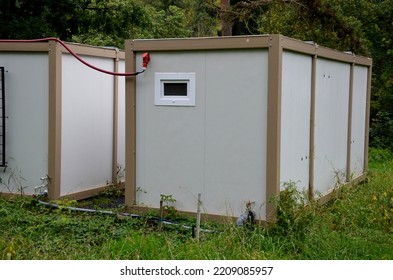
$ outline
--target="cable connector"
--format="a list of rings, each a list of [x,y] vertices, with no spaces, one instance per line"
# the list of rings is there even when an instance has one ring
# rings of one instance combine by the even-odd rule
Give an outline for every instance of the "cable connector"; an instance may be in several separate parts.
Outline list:
[[[242,226],[247,224],[251,224],[251,225],[255,223],[256,214],[253,208],[255,204],[255,201],[248,201],[246,204],[246,211],[238,218],[236,223],[237,223],[238,226]]]
[[[146,53],[143,53],[142,57],[143,61],[143,65],[142,69],[145,70],[146,70],[148,65],[150,61],[150,56],[148,52],[144,52]]]
[[[49,178],[50,177],[46,176],[39,179],[42,181],[42,184],[34,187],[35,194],[33,195],[34,197],[41,196],[47,196],[48,194],[48,184]]]

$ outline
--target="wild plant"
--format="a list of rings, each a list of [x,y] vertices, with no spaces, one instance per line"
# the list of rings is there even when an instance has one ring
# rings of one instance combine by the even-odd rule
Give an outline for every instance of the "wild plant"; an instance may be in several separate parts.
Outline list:
[[[276,224],[272,228],[272,232],[285,237],[290,237],[301,240],[306,236],[317,215],[317,203],[309,199],[308,193],[298,190],[295,182],[290,181],[284,183],[284,189],[280,192],[279,196],[272,199],[276,206]]]
[[[177,210],[174,205],[174,204],[176,201],[176,199],[172,196],[174,195],[161,194],[160,196],[160,200],[162,204],[163,215],[164,217],[172,219],[177,218]]]

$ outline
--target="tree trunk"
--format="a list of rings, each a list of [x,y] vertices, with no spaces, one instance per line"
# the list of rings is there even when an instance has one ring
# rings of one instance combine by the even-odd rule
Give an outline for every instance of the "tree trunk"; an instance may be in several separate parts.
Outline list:
[[[230,0],[221,0],[221,35],[224,36],[231,36],[232,34],[232,24],[228,16],[227,15],[228,10],[229,12],[230,6]]]

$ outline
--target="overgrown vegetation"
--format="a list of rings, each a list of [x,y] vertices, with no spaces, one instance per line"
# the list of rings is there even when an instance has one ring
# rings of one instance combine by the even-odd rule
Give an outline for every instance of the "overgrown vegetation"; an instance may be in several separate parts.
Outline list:
[[[64,208],[49,208],[39,204],[34,199],[19,197],[0,199],[0,259],[201,259],[389,259],[393,259],[393,187],[393,155],[385,150],[370,149],[370,173],[367,180],[359,185],[344,187],[337,191],[330,202],[322,206],[308,201],[307,195],[297,191],[294,183],[289,183],[286,189],[276,201],[278,210],[278,220],[276,226],[264,227],[238,227],[233,223],[222,224],[210,223],[202,223],[202,228],[214,230],[210,232],[202,231],[200,242],[195,240],[190,229],[173,224],[160,226],[157,220],[149,218],[133,218],[107,214],[76,212]],[[182,219],[182,224],[192,226],[196,223],[191,219]],[[71,200],[62,205],[76,205]]]

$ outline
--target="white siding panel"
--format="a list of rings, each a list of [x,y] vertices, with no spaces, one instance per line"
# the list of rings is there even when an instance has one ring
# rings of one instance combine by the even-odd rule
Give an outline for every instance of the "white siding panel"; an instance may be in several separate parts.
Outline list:
[[[41,184],[40,178],[45,176],[48,172],[48,95],[48,57],[47,53],[19,53],[0,53],[0,66],[4,66],[7,73],[5,73],[6,107],[6,114],[8,117],[6,120],[6,159],[8,166],[5,171],[1,168],[0,176],[3,182],[0,188],[0,192],[20,192],[22,188],[25,194],[34,194],[34,187]]]
[[[238,216],[245,211],[246,202],[250,200],[255,201],[255,209],[258,213],[258,218],[265,219],[266,159],[267,103],[267,91],[268,83],[267,78],[268,54],[267,50],[248,50],[238,51],[209,52],[206,57],[206,119],[205,124],[206,128],[205,171],[205,207],[209,213],[233,216]]]
[[[349,87],[350,65],[348,64],[322,59],[318,59],[316,68],[316,83],[315,118],[315,159],[314,163],[315,169],[315,191],[323,194],[333,188],[338,181],[343,182],[345,179],[347,147],[348,115]]]
[[[364,164],[365,128],[366,105],[367,91],[367,84],[368,68],[363,66],[355,66],[354,70],[353,91],[352,113],[351,152],[351,175],[355,178],[363,174]]]
[[[310,127],[310,117],[312,61],[311,56],[287,52],[283,52],[282,85],[281,125],[281,152],[280,167],[281,187],[290,181],[296,183],[297,188],[301,191],[307,189],[309,184],[309,161]]]
[[[175,206],[179,210],[196,212],[197,194],[202,192],[203,211],[210,214],[231,215],[237,216],[244,211],[246,201],[255,200],[259,218],[265,218],[266,145],[267,109],[267,51],[251,51],[180,52],[151,53],[152,61],[145,73],[137,77],[137,189],[137,201],[140,206],[159,207],[160,194],[172,195],[177,200]],[[196,107],[154,106],[154,76],[156,72],[182,73],[196,73]],[[141,64],[141,58],[137,55],[137,65]]]
[[[124,169],[125,167],[125,78],[123,77],[118,77],[118,136],[117,143],[118,147],[117,156],[117,162],[120,167]],[[120,60],[119,65],[119,72],[125,72],[125,62]]]
[[[136,156],[137,162],[137,187],[142,190],[137,192],[137,202],[141,205],[155,207],[159,207],[160,194],[171,195],[176,199],[176,208],[185,211],[195,211],[198,193],[202,193],[204,185],[204,133],[205,111],[204,105],[205,101],[205,54],[201,52],[185,53],[151,53],[152,60],[147,71],[137,77],[137,152]],[[156,72],[192,72],[196,74],[196,107],[160,106],[154,105],[154,78]],[[137,65],[142,65],[141,57],[137,55]]]
[[[104,74],[93,70],[82,64],[73,57],[67,54],[63,54],[62,59],[62,125],[61,196],[101,186],[111,181],[112,170],[113,114],[113,76]],[[113,71],[113,59],[84,57],[85,60],[98,67]]]

